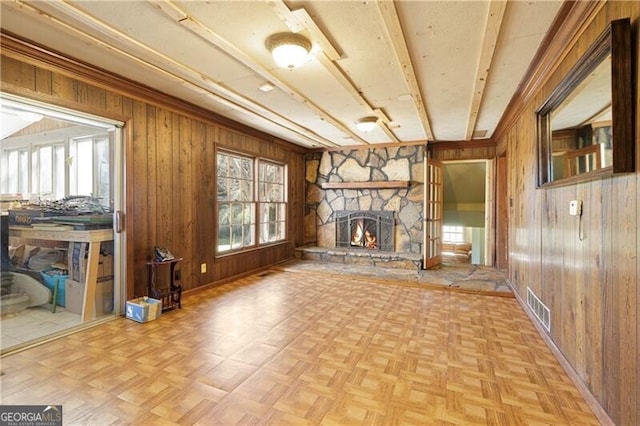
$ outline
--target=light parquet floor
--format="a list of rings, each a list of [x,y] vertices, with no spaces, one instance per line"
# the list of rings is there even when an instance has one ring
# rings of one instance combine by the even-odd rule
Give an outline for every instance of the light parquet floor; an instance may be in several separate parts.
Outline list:
[[[343,276],[272,271],[185,296],[183,309],[167,312],[157,321],[140,324],[121,318],[1,359],[1,404],[63,404],[64,423],[86,425],[117,424],[155,425],[172,424],[229,425],[241,424],[310,425],[394,424],[443,425],[495,424],[510,425],[571,424],[598,424],[595,417],[514,299],[367,281]]]

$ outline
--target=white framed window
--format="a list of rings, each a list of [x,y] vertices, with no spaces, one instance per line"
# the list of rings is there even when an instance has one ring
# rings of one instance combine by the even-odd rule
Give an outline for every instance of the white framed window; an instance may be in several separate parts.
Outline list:
[[[101,204],[108,207],[112,198],[111,193],[111,146],[109,134],[105,133],[87,137],[72,139],[69,144],[69,193],[72,195],[80,195],[91,196],[99,199]]]
[[[216,162],[217,168],[218,231],[218,242],[217,246],[218,252],[224,252],[246,248],[255,245],[255,212],[254,189],[253,185],[254,173],[253,158],[227,153],[218,153]]]
[[[464,242],[464,226],[453,226],[443,225],[443,242]]]
[[[99,199],[102,205],[109,208],[112,197],[111,192],[111,147],[109,135],[105,132],[95,136],[41,144],[31,144],[18,148],[0,150],[0,164],[2,171],[0,182],[0,193],[10,193],[33,194],[45,199],[58,200],[68,195],[83,195],[92,196]]]
[[[260,243],[270,243],[283,240],[285,239],[286,207],[285,166],[263,160],[258,160],[259,217],[260,235]]]
[[[2,150],[0,154],[0,162],[3,170],[0,187],[0,192],[7,193],[38,194],[43,197],[51,199],[58,199],[64,197],[65,193],[65,148],[64,141],[54,143],[31,145],[19,148]]]
[[[31,163],[30,167],[32,171],[31,184],[26,192],[40,194],[41,196],[55,200],[64,197],[65,193],[65,170],[64,153],[65,151],[64,142],[57,142],[52,144],[38,145],[31,148]]]
[[[28,193],[30,185],[30,167],[29,150],[24,148],[18,149],[7,149],[0,151],[0,192],[9,194],[24,193]]]
[[[109,208],[114,208],[114,169],[116,165],[116,140],[121,135],[116,131],[123,123],[26,99],[0,92],[0,111],[2,115],[2,144],[0,148],[0,194],[21,194],[23,199],[44,199],[57,200],[70,195],[88,195],[99,199],[101,204]]]
[[[222,253],[241,250],[259,245],[283,241],[286,237],[286,166],[269,161],[228,152],[218,152],[216,159],[217,193],[217,229],[218,233],[217,252]]]

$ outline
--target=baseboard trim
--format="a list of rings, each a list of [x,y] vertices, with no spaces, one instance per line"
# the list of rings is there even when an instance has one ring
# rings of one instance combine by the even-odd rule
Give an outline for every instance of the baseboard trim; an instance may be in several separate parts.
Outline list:
[[[211,282],[207,284],[183,291],[183,295],[193,295],[212,288],[231,282],[253,275],[259,274],[272,268],[273,266],[281,264],[294,259],[293,257],[289,257],[274,264],[258,267],[238,274],[215,281]]]
[[[516,290],[516,289],[507,278],[507,284],[511,289],[516,299],[542,338],[545,343],[585,400],[587,404],[591,409],[598,420],[603,426],[615,426],[615,424],[586,385],[580,378],[569,362],[543,328],[533,314],[527,307],[526,302]]]

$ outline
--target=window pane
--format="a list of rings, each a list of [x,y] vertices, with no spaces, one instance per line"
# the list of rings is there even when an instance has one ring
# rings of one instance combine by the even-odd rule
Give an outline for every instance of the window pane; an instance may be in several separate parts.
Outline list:
[[[260,203],[260,217],[261,231],[260,242],[263,243],[278,241],[285,238],[284,231],[284,222],[286,215],[286,204],[282,203]]]
[[[231,248],[234,249],[242,248],[243,246],[243,226],[241,225],[235,225],[231,227]]]
[[[242,178],[246,180],[253,180],[253,161],[249,159],[243,159],[242,164]]]
[[[269,200],[274,201],[283,201],[282,193],[283,187],[283,185],[277,184],[271,184],[269,188]]]
[[[240,166],[241,159],[237,157],[234,157],[230,156],[229,159],[229,176],[240,177],[241,175],[240,171],[241,167]]]
[[[8,152],[5,150],[0,150],[0,193],[8,193]]]
[[[245,201],[250,201],[253,199],[252,182],[250,181],[241,181],[241,196],[240,200]]]
[[[231,228],[228,226],[220,226],[218,230],[218,251],[225,251],[231,249],[230,240],[230,235]]]
[[[278,226],[277,236],[277,240],[281,240],[285,238],[285,226],[284,222],[278,222],[277,226]]]
[[[7,192],[11,193],[15,193],[19,192],[18,187],[19,189],[18,178],[19,177],[18,170],[18,155],[19,155],[17,151],[11,151],[8,156],[8,161]]]
[[[218,200],[226,201],[230,201],[228,189],[229,180],[223,177],[218,177],[217,182],[217,196]]]
[[[94,164],[97,165],[96,177],[97,181],[95,187],[95,197],[100,199],[100,203],[105,206],[110,206],[110,170],[109,147],[109,142],[108,138],[102,138],[95,141],[94,146],[95,160]]]
[[[29,192],[34,193],[38,193],[40,185],[39,184],[39,163],[40,165],[39,158],[39,150],[34,150],[31,154],[31,187]]]
[[[267,180],[270,182],[278,182],[278,172],[277,174],[278,169],[276,166],[272,165],[267,165]]]
[[[39,192],[42,194],[47,194],[52,195],[53,189],[52,178],[53,172],[52,165],[52,147],[50,146],[40,147],[39,152],[40,165],[39,172]]]
[[[93,157],[92,140],[86,140],[77,142],[77,149],[75,163],[77,170],[78,179],[77,182],[77,193],[73,195],[92,195],[93,191]]]
[[[242,204],[238,204],[236,203],[231,205],[231,212],[230,223],[234,225],[241,224],[243,223],[243,206]]]
[[[54,147],[54,199],[62,199],[65,195],[65,165],[64,146],[59,145]]]
[[[244,212],[243,223],[248,224],[253,223],[254,212],[253,205],[251,204],[246,204]]]
[[[457,226],[443,225],[443,241],[448,242],[464,242],[464,226]]]
[[[245,225],[244,228],[244,245],[245,247],[254,245],[255,226],[253,225]]]
[[[229,189],[230,201],[240,201],[242,200],[241,191],[241,181],[238,179],[230,179],[229,184],[230,182]]]
[[[229,171],[228,160],[228,156],[227,156],[223,154],[218,154],[217,159],[217,176],[224,177],[228,176]]]
[[[221,226],[226,226],[230,225],[229,205],[225,203],[226,204],[219,204],[218,209],[218,221]]]
[[[19,170],[17,178],[18,178],[18,192],[24,193],[29,193],[29,178],[28,180],[29,172],[29,154],[27,150],[23,150],[19,152]]]
[[[262,201],[269,201],[268,194],[268,184],[264,182],[260,182],[259,186],[260,188],[259,195],[259,199]]]

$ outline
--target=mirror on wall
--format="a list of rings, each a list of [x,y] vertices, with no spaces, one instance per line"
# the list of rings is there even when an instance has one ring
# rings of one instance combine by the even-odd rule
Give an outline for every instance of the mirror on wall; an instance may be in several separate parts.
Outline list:
[[[634,171],[634,130],[633,97],[631,77],[631,43],[630,22],[629,18],[613,21],[554,90],[551,95],[538,110],[538,126],[537,130],[539,163],[538,176],[538,186],[547,186],[554,183],[571,183],[618,173]]]

